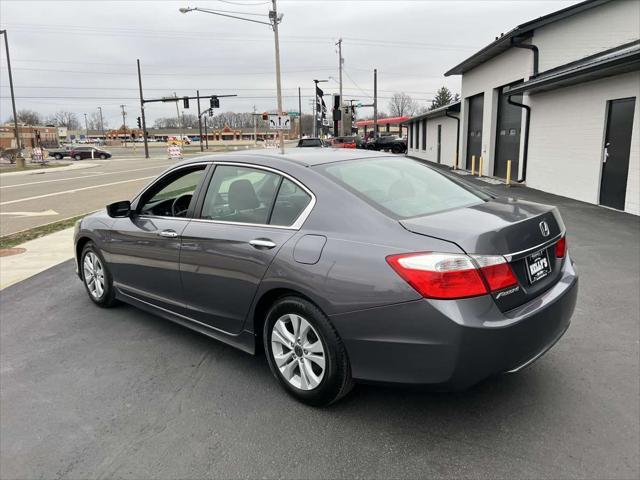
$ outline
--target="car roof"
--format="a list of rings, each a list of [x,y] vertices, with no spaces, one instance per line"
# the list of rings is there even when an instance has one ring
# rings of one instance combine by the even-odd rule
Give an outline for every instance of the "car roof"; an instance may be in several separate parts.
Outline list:
[[[198,163],[204,160],[209,161],[221,161],[255,163],[260,164],[262,160],[270,163],[291,162],[301,166],[310,167],[319,165],[360,159],[386,157],[390,156],[389,154],[367,150],[358,150],[335,148],[316,148],[302,149],[293,148],[286,149],[283,156],[278,149],[265,150],[261,151],[252,151],[234,152],[211,155],[207,155],[191,158],[182,162],[182,164]]]

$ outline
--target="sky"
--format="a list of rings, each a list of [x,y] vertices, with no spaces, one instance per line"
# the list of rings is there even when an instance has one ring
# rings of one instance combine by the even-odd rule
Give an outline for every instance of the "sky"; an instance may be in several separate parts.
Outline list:
[[[140,115],[136,63],[140,58],[145,98],[191,95],[234,94],[238,97],[221,99],[221,111],[276,111],[274,37],[269,26],[199,12],[181,13],[177,9],[187,6],[214,9],[266,22],[271,2],[262,0],[106,1],[89,0],[65,1],[1,0],[0,5],[0,29],[7,29],[17,108],[35,110],[46,116],[59,110],[74,111],[80,119],[101,107],[110,128],[122,124],[121,104],[125,105],[128,126],[135,125],[135,118]],[[280,26],[282,81],[285,110],[298,110],[298,87],[302,88],[302,112],[312,113],[313,79],[329,80],[321,85],[326,94],[339,92],[337,40],[342,37],[344,98],[370,103],[373,95],[373,69],[378,68],[379,110],[388,111],[388,99],[395,92],[406,92],[422,105],[428,105],[438,87],[444,85],[459,93],[460,77],[444,77],[444,72],[519,24],[578,2],[561,0],[445,1],[417,0],[278,0],[278,11],[284,15]],[[0,120],[5,122],[12,113],[5,52],[2,44],[0,59]],[[156,118],[175,115],[175,104],[157,104],[145,107],[148,125]],[[372,114],[364,107],[359,113],[363,117]],[[194,102],[186,113],[195,113]]]

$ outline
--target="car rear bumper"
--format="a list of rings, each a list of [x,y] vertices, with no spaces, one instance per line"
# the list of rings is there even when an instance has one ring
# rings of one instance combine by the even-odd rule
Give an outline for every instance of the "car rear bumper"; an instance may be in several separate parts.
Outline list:
[[[561,279],[551,288],[530,302],[504,313],[499,310],[490,295],[460,300],[420,300],[333,316],[331,318],[346,347],[350,360],[354,379],[371,382],[433,385],[446,390],[464,389],[488,377],[499,373],[517,371],[534,362],[557,342],[567,329],[576,304],[578,288],[578,277],[568,256],[564,263]]]

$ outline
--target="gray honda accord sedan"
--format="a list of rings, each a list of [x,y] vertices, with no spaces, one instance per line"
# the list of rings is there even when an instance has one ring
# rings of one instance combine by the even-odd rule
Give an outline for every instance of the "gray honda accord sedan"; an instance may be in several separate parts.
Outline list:
[[[131,200],[108,205],[105,211],[86,216],[76,225],[75,244],[78,272],[92,302],[107,308],[121,300],[253,354],[263,349],[270,367],[281,386],[298,400],[314,405],[326,405],[347,394],[356,381],[366,382],[429,385],[437,389],[464,389],[494,374],[518,371],[543,355],[566,332],[576,303],[578,279],[568,252],[563,221],[555,207],[507,198],[496,198],[447,173],[411,159],[361,150],[295,149],[284,154],[264,152],[213,155],[188,160],[169,168]]]

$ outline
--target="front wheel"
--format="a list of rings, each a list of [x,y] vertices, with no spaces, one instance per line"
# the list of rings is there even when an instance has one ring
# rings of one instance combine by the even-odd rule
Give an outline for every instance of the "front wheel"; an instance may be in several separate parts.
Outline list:
[[[63,156],[60,154],[55,154],[54,157],[57,160],[62,160]]]
[[[78,154],[74,156],[74,159],[77,160],[81,160],[82,158],[82,156]]]
[[[108,158],[106,154],[100,154],[99,158],[105,160],[103,159],[107,159]]]
[[[325,315],[313,304],[301,298],[289,296],[282,298],[275,303],[267,315],[263,332],[264,346],[269,365],[273,374],[288,393],[301,402],[315,406],[329,405],[348,393],[353,385],[349,361],[343,344],[337,333]]]
[[[116,302],[115,295],[115,291],[113,287],[111,274],[100,252],[93,242],[88,242],[83,249],[81,257],[80,266],[82,273],[82,280],[91,300],[98,306],[106,308],[113,306]]]

